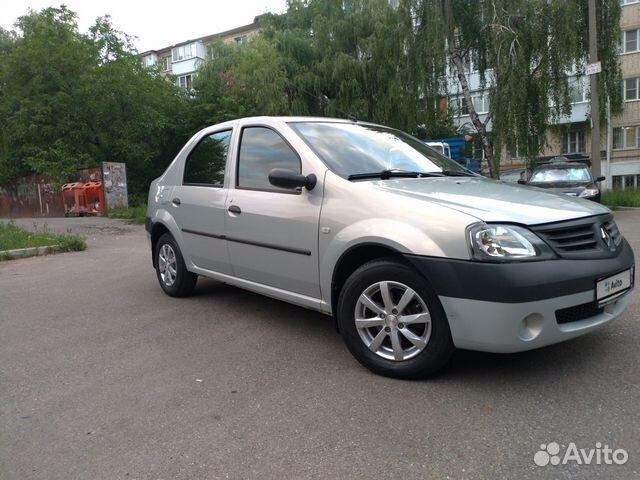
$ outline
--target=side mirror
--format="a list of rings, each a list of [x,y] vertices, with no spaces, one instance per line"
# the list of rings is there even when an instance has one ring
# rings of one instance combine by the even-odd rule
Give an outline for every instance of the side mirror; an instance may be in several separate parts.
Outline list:
[[[604,176],[600,176],[596,178],[596,182],[600,182],[606,180],[606,177]]]
[[[275,168],[271,170],[268,177],[271,184],[279,188],[292,189],[304,187],[308,190],[312,190],[318,181],[314,173],[307,176],[302,175],[292,170],[288,169]]]
[[[521,185],[525,185],[527,184],[526,180],[520,179],[516,181],[518,182],[517,183]]]

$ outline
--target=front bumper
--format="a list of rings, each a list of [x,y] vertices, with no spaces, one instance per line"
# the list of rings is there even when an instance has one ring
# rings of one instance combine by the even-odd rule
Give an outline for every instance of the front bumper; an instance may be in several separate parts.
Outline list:
[[[557,260],[500,264],[415,256],[408,255],[407,259],[419,270],[439,297],[448,319],[454,344],[459,348],[502,353],[524,351],[564,341],[592,331],[620,316],[624,311],[628,302],[628,292],[602,308],[597,308],[595,293],[596,281],[634,266],[634,255],[627,241],[623,240],[616,257],[603,259]],[[558,311],[571,312],[583,313],[572,320]]]

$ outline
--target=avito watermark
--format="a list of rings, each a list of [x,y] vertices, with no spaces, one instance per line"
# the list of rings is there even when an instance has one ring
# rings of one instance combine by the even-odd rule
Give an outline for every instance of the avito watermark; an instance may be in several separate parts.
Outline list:
[[[535,453],[534,458],[535,464],[542,467],[549,465],[565,465],[569,464],[586,465],[623,465],[628,461],[629,456],[626,450],[620,448],[614,449],[600,442],[596,442],[595,448],[578,448],[574,442],[570,442],[563,453],[560,446],[557,442],[552,442],[547,444],[542,444],[539,451]]]

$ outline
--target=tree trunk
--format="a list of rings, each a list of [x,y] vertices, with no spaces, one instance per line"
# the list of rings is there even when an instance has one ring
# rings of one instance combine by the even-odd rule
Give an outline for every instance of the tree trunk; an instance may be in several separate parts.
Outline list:
[[[472,102],[470,88],[467,79],[461,54],[452,46],[454,41],[451,37],[448,42],[448,49],[449,55],[453,63],[463,94],[465,102],[467,106],[472,123],[481,139],[484,153],[488,163],[489,173],[492,178],[499,178],[499,170],[495,164],[494,147],[492,139],[490,137],[485,124],[481,121],[479,116],[476,111]]]

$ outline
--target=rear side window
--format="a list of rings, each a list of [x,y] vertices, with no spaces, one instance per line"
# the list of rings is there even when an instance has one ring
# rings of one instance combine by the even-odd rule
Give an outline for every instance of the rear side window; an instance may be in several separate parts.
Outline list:
[[[301,173],[301,160],[291,147],[274,131],[265,127],[248,127],[243,130],[238,160],[238,174],[237,185],[241,188],[260,190],[282,191],[291,192],[291,190],[281,189],[270,184],[268,177],[271,170],[275,168],[289,169]]]
[[[231,130],[226,131],[213,133],[203,138],[191,152],[186,160],[183,178],[183,184],[188,185],[210,186],[223,187],[225,169],[227,160],[231,134]]]

